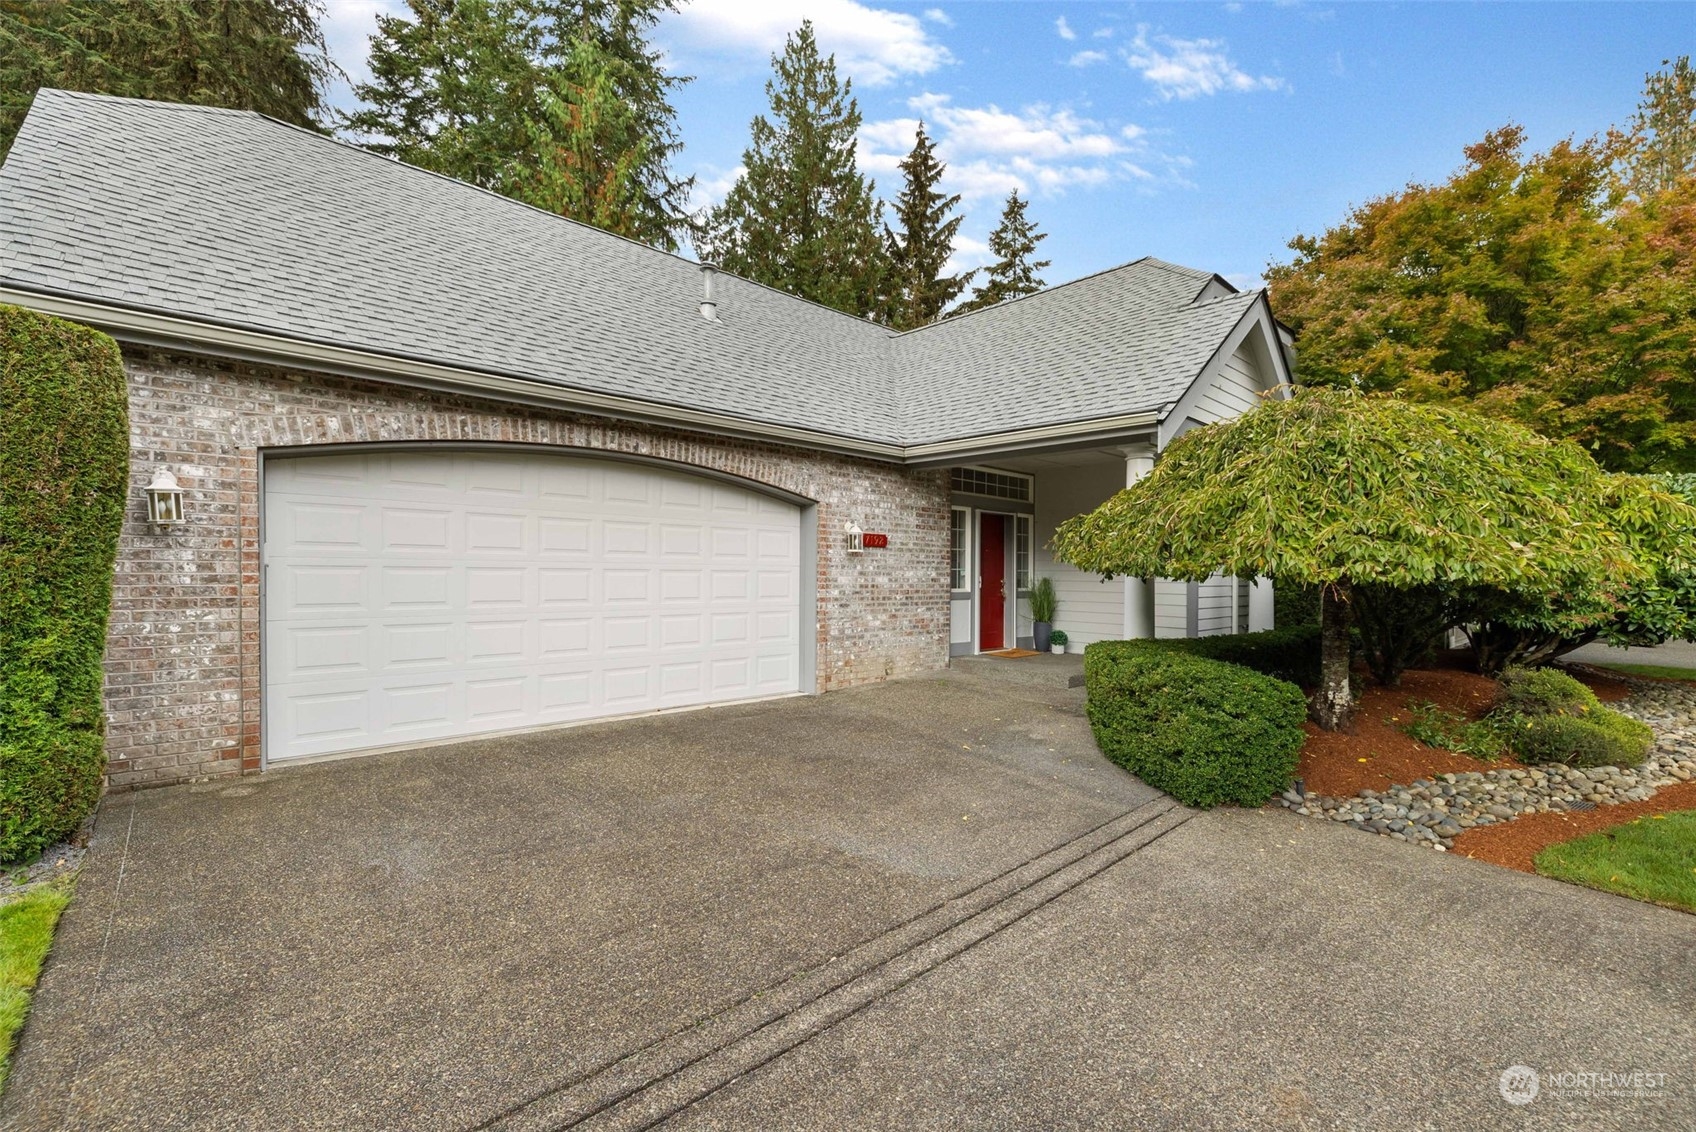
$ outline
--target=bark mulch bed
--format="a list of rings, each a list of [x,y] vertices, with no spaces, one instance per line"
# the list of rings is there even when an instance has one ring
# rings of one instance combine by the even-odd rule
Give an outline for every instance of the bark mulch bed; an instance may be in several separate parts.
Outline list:
[[[1451,663],[1442,667],[1407,671],[1399,688],[1383,688],[1365,680],[1353,724],[1348,732],[1324,732],[1309,723],[1297,771],[1309,793],[1343,797],[1427,779],[1443,773],[1498,770],[1522,765],[1507,755],[1490,761],[1427,746],[1404,733],[1400,727],[1410,720],[1412,705],[1428,702],[1475,720],[1491,709],[1496,690],[1495,681]],[[1454,840],[1455,853],[1526,872],[1535,872],[1534,857],[1548,846],[1615,826],[1645,815],[1696,808],[1696,781],[1661,788],[1652,799],[1586,810],[1530,814],[1498,824],[1469,829]],[[1591,667],[1575,667],[1572,671],[1606,703],[1628,698],[1630,686]]]
[[[1593,810],[1529,814],[1501,824],[1471,829],[1456,838],[1453,852],[1524,872],[1535,872],[1534,861],[1537,854],[1547,847],[1629,822],[1637,818],[1658,813],[1696,809],[1696,781],[1661,787],[1654,796],[1644,801],[1598,806]]]
[[[1476,718],[1491,708],[1495,695],[1496,683],[1487,677],[1453,668],[1407,670],[1399,687],[1387,689],[1365,681],[1352,726],[1348,732],[1324,732],[1309,722],[1297,772],[1309,793],[1348,797],[1366,789],[1382,790],[1391,785],[1406,785],[1437,774],[1499,769],[1521,765],[1506,756],[1491,762],[1427,746],[1399,730],[1411,717],[1411,704],[1430,702],[1445,710]]]

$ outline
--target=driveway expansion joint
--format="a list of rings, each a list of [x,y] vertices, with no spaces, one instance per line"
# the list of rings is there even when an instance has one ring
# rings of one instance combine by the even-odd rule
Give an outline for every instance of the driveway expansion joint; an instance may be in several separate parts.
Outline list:
[[[646,1129],[653,1126],[835,1026],[1090,880],[1187,822],[1195,813],[1163,796],[1125,812],[952,897],[822,963],[759,990],[730,1007],[473,1126],[474,1130]]]

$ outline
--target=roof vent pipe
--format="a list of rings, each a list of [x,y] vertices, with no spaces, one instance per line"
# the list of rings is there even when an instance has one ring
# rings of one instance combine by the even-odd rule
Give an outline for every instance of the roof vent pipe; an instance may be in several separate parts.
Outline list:
[[[714,282],[717,269],[716,265],[709,262],[702,262],[701,267],[702,285],[703,289],[700,310],[702,318],[709,321],[717,321],[716,309],[717,305],[714,296]]]

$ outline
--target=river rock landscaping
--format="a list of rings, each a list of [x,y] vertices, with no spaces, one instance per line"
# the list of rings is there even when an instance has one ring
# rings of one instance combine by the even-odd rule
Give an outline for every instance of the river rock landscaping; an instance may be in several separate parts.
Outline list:
[[[1656,743],[1646,761],[1634,767],[1571,768],[1561,764],[1441,773],[1381,789],[1365,789],[1354,795],[1337,797],[1306,792],[1299,782],[1276,801],[1299,814],[1340,822],[1370,832],[1443,851],[1454,848],[1455,840],[1468,830],[1506,822],[1524,815],[1579,810],[1648,800],[1662,787],[1696,781],[1696,687],[1683,683],[1608,674],[1628,687],[1628,698],[1608,704],[1614,709],[1648,724],[1656,732]]]

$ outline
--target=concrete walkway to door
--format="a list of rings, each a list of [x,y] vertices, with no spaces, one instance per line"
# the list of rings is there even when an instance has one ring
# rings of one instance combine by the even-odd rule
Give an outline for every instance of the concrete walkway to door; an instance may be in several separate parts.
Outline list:
[[[0,1108],[0,1125],[18,1128],[361,1128],[1422,1127],[1686,1128],[1696,1124],[1696,918],[1371,838],[1276,811],[1191,814],[1099,759],[1081,714],[1081,692],[953,675],[830,694],[296,768],[253,780],[118,796],[107,803]],[[1497,1076],[1514,1062],[1557,1073],[1634,1069],[1666,1076],[1642,1097],[1544,1096],[1521,1110],[1501,1100]]]

